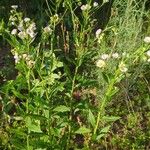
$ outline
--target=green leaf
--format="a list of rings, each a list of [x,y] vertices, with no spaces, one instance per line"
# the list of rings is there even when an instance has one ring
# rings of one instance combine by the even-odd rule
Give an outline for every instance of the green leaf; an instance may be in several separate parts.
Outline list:
[[[109,130],[111,126],[109,126],[111,125],[107,126],[103,128],[102,129],[100,132],[101,133],[107,133]]]
[[[95,118],[93,114],[89,108],[89,110],[88,119],[92,126],[93,127],[95,127],[95,122],[96,124]]]
[[[53,111],[60,112],[65,112],[70,111],[70,107],[64,106],[65,105],[61,105],[59,106],[54,109],[53,110]]]
[[[38,120],[33,120],[35,121],[31,120],[31,118],[30,117],[26,117],[25,122],[26,120],[26,125],[30,131],[32,131],[38,133],[42,133],[40,125],[40,121]]]
[[[13,94],[17,97],[21,99],[26,99],[26,97],[19,92],[15,90],[12,90]]]
[[[85,127],[81,127],[76,131],[74,132],[78,134],[84,134],[92,132],[91,131],[91,130]]]
[[[67,76],[71,81],[72,79],[72,75],[69,67],[67,67],[69,66],[64,63],[64,70]]]
[[[107,122],[113,122],[120,119],[120,117],[116,116],[105,116],[101,119]]]
[[[109,76],[104,72],[102,72],[103,79],[108,83],[110,82]]]
[[[106,135],[107,134],[101,134],[97,136],[96,139],[97,140],[101,139],[102,137]]]

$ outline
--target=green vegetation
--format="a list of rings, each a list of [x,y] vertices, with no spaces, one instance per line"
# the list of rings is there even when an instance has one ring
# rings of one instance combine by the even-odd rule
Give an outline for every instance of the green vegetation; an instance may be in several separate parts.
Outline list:
[[[1,2],[0,11],[0,89],[0,149],[5,150],[92,150],[149,150],[150,142],[150,122],[149,118],[150,112],[150,37],[149,32],[150,20],[150,10],[145,6],[148,6],[148,0],[114,0],[111,10],[111,16],[108,12],[106,17],[100,14],[100,20],[96,20],[99,12],[104,14],[105,6],[108,10],[111,5],[106,5],[112,1],[107,0],[95,2],[87,0],[83,3],[79,0],[74,1],[68,0],[48,1],[50,0],[36,1],[33,0],[28,3],[24,0],[17,3],[15,0],[9,3],[9,1]],[[7,13],[3,13],[4,7]]]

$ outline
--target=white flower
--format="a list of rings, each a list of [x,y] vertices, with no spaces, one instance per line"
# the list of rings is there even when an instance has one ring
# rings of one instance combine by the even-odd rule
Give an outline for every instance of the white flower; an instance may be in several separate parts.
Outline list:
[[[23,31],[24,29],[23,24],[22,20],[18,26],[18,30],[20,31]]]
[[[28,55],[26,54],[22,54],[22,58],[25,59],[26,59]]]
[[[146,61],[149,62],[150,62],[150,58]]]
[[[101,57],[101,59],[105,60],[109,58],[109,55],[107,54],[102,54]]]
[[[26,30],[26,33],[32,38],[34,38],[36,36],[36,32],[35,34],[34,31],[29,28]]]
[[[119,58],[119,54],[118,53],[114,53],[113,52],[112,57],[116,59],[117,58]]]
[[[36,24],[33,22],[34,23],[30,24],[29,28],[32,30],[36,30]]]
[[[145,43],[150,43],[150,37],[145,37],[144,40]]]
[[[13,29],[11,32],[12,35],[16,35],[17,33],[17,29]]]
[[[100,59],[96,62],[96,66],[100,68],[104,68],[106,65],[105,61]]]
[[[148,50],[146,54],[147,54],[148,57],[150,57],[150,50]]]
[[[33,30],[29,28],[27,28],[26,33],[32,38],[34,38],[36,34],[35,34]]]
[[[100,33],[101,35],[102,30],[100,29],[99,28],[96,32],[96,38],[99,38]]]
[[[88,4],[84,5],[82,5],[81,8],[81,10],[86,11],[84,10],[88,10],[92,7]]]
[[[15,23],[13,22],[11,22],[11,25],[15,25]]]
[[[30,60],[26,62],[28,63],[26,64],[30,67],[28,68],[32,68],[35,64],[35,61],[31,60]]]
[[[94,7],[97,7],[98,5],[97,1],[96,3],[95,1],[93,4]]]
[[[124,63],[122,61],[119,65],[119,68],[121,72],[127,72],[128,70],[128,69]]]
[[[30,18],[26,18],[28,17],[24,18],[25,23],[26,22],[29,22],[30,20]]]
[[[29,33],[29,35],[32,39],[33,38],[36,36],[36,32],[35,34],[33,31]]]
[[[18,34],[18,35],[21,39],[25,39],[27,36],[27,35],[24,31],[20,31]]]
[[[15,52],[14,56],[15,62],[16,63],[18,63],[20,59],[18,55],[19,54]]]
[[[52,30],[49,26],[45,26],[47,27],[43,28],[44,32],[47,33],[51,33],[52,31]]]
[[[16,9],[18,8],[18,5],[12,5],[11,8]]]
[[[37,34],[33,31],[36,30],[36,26],[34,22],[31,24],[30,25],[26,30],[26,33],[32,38],[34,38],[36,35]]]

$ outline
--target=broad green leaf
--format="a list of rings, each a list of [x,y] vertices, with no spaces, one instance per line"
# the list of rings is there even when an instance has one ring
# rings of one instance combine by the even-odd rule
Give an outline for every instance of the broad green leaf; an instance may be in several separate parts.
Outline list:
[[[90,133],[91,131],[91,130],[85,127],[81,127],[76,131],[75,132],[75,133],[80,134]]]
[[[12,129],[9,131],[13,134],[14,134],[19,137],[26,137],[27,136],[24,130],[22,129]]]
[[[30,131],[32,131],[38,133],[42,133],[40,125],[40,121],[38,120],[32,121],[30,117],[26,117],[25,122],[26,120],[26,125]]]
[[[111,125],[107,126],[103,128],[102,129],[100,132],[101,133],[107,133],[109,130],[111,126],[109,126]]]
[[[95,122],[96,124],[95,118],[93,114],[89,108],[89,110],[88,119],[92,126],[95,127]]]
[[[65,112],[70,111],[70,107],[64,106],[65,105],[61,105],[53,109],[53,111],[60,112]]]
[[[120,119],[120,117],[116,116],[105,116],[101,119],[107,122],[113,122]]]

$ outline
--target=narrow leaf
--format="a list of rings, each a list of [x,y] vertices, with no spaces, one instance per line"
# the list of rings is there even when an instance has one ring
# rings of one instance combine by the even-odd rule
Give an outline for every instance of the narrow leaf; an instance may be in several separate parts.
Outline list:
[[[57,107],[52,111],[61,112],[65,112],[70,111],[70,107],[64,106],[65,105],[61,105]]]
[[[96,123],[95,118],[91,110],[89,108],[89,112],[88,119],[92,126],[93,127],[95,127],[95,121]]]
[[[102,129],[100,132],[101,133],[107,133],[109,130],[111,126],[109,126],[111,125],[107,126],[103,128]]]
[[[101,119],[107,122],[113,122],[120,119],[120,117],[116,116],[105,116]]]
[[[107,134],[101,134],[97,136],[96,139],[97,140],[101,139],[102,137],[106,135]]]
[[[75,133],[80,134],[90,133],[91,131],[91,130],[85,127],[81,127],[76,131],[75,132]]]

